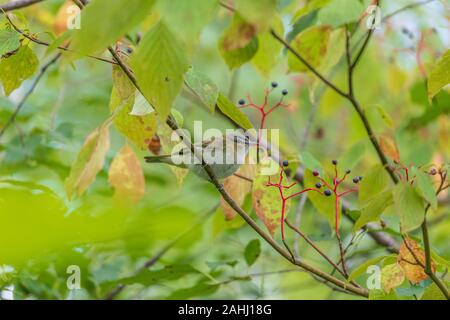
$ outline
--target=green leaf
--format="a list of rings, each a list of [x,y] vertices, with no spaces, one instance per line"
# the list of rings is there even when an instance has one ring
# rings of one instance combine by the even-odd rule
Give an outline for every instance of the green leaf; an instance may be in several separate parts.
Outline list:
[[[252,266],[256,261],[260,255],[261,253],[261,245],[259,239],[254,239],[249,242],[246,247],[244,255],[246,262],[248,266]]]
[[[165,25],[162,21],[148,31],[148,32],[141,41],[140,45],[131,59],[131,64],[143,94],[159,114],[160,120],[164,121],[170,113],[173,101],[179,93],[182,87],[184,74],[188,68],[188,63],[185,57],[183,48],[181,44]]]
[[[256,53],[252,60],[253,64],[256,68],[263,76],[268,77],[272,69],[276,66],[282,47],[279,41],[278,41],[268,32],[263,32],[258,37],[258,41],[259,45]],[[278,34],[284,34],[284,29],[283,24],[280,17],[276,16],[276,19],[274,19],[273,28]]]
[[[20,39],[19,33],[14,30],[10,30],[4,29],[6,30],[0,30],[0,57],[8,53],[10,53],[16,50],[20,47],[20,43],[19,39]]]
[[[327,26],[315,26],[307,29],[296,36],[291,43],[291,46],[311,65],[316,68],[319,67],[328,49],[328,42],[331,32],[331,28]],[[310,70],[295,56],[289,52],[288,55],[288,65],[290,71],[305,72]]]
[[[356,166],[360,161],[365,154],[366,150],[366,146],[365,141],[361,141],[361,142],[354,144],[344,155],[339,161],[342,168],[352,168]]]
[[[428,97],[430,101],[440,90],[450,83],[450,50],[447,50],[442,56],[442,57],[437,60],[432,69],[429,76],[428,81]]]
[[[333,195],[328,197],[318,193],[319,192],[310,191],[312,192],[308,192],[308,198],[321,215],[325,217],[329,223],[332,229],[334,230],[336,222],[335,219],[335,196]],[[305,188],[315,188],[315,184],[320,180],[314,176],[310,170],[305,170],[304,175]],[[341,210],[339,207],[339,216],[341,216]]]
[[[367,202],[363,208],[361,208],[361,215],[355,223],[353,229],[355,232],[361,228],[369,222],[379,220],[380,216],[384,211],[386,209],[393,204],[393,198],[392,191],[390,189],[376,195]]]
[[[204,74],[198,71],[191,67],[186,74],[185,79],[186,84],[209,109],[212,112],[214,112],[217,101],[219,94],[219,90],[215,83],[208,77]]]
[[[393,128],[394,124],[392,119],[390,116],[381,105],[377,104],[376,106],[376,110],[377,110],[380,116],[388,127],[391,128]]]
[[[89,134],[74,163],[71,168],[70,173],[65,182],[65,186],[68,197],[72,198],[75,196],[81,196],[84,192],[92,183],[95,179],[96,175],[102,170],[105,160],[105,156],[110,146],[109,135],[109,127],[106,125],[102,125],[94,130],[91,134]]]
[[[255,37],[256,33],[256,28],[252,25],[249,24],[238,15],[240,14],[235,14],[229,27],[224,32],[219,40],[218,48],[221,54],[230,69],[234,69],[251,60],[258,50],[258,39]]]
[[[134,86],[124,73],[118,66],[113,66],[113,87],[110,102],[110,110],[112,114],[114,114],[113,122],[118,131],[128,138],[131,141],[139,148],[143,150],[146,150],[152,138],[156,131],[157,125],[156,113],[147,114],[140,116],[136,115],[136,103],[145,103],[145,99],[137,92]]]
[[[177,35],[187,45],[192,46],[196,44],[203,28],[214,18],[214,12],[218,4],[218,0],[169,0],[158,0],[155,9],[160,13],[163,20],[173,33]]]
[[[22,46],[16,53],[7,58],[1,59],[0,64],[0,79],[3,85],[3,88],[6,96],[9,96],[15,89],[19,88],[23,81],[31,77],[35,72],[39,64],[39,62],[34,52],[27,46]]]
[[[306,15],[314,11],[323,7],[328,4],[331,0],[311,0],[303,7],[297,10],[294,14],[293,21],[296,21]]]
[[[356,21],[361,17],[364,12],[364,8],[360,1],[356,0],[333,0],[331,3],[324,7],[319,11],[319,20],[322,24],[326,25],[330,25],[336,27],[349,23]]]
[[[450,261],[449,261],[432,251],[431,254],[432,260],[438,264],[439,265],[443,266],[448,269],[450,269]]]
[[[367,271],[368,267],[373,266],[371,265],[376,265],[385,259],[388,256],[378,256],[380,257],[373,258],[368,260],[353,270],[350,274],[346,282],[350,282],[356,279]],[[395,254],[390,256],[395,257]]]
[[[205,280],[201,280],[193,286],[191,287],[179,289],[172,292],[169,296],[164,299],[169,300],[185,300],[197,297],[203,298],[211,295],[215,293],[220,288],[221,284],[212,284],[208,283],[209,279]]]
[[[368,202],[378,194],[382,193],[385,189],[389,187],[390,178],[383,166],[379,165],[373,167],[360,183],[359,192],[359,203],[360,207],[364,207]]]
[[[438,204],[434,186],[430,176],[425,173],[419,169],[414,166],[411,171],[411,175],[416,177],[415,180],[416,189],[421,196],[429,203],[433,209],[436,209]]]
[[[117,0],[113,1],[105,0],[94,0],[81,11],[81,17],[82,27],[74,33],[72,45],[73,50],[83,55],[95,54],[104,51],[110,45],[111,45],[127,32],[141,22],[149,13],[155,1],[154,0],[138,1]]]
[[[310,170],[311,171],[318,170],[320,174],[323,174],[324,172],[322,165],[311,153],[307,152],[302,152],[300,155],[300,161],[305,168]]]
[[[257,31],[266,31],[271,24],[273,19],[276,14],[276,0],[260,0],[256,1],[240,0],[236,0],[236,8],[240,15],[243,17],[251,24],[255,27]]]
[[[440,288],[434,283],[431,283],[426,289],[424,293],[421,298],[421,300],[447,300],[445,296],[442,292]],[[446,285],[449,290],[450,288],[450,284],[449,282],[445,282],[445,286]]]
[[[225,114],[226,116],[232,120],[242,128],[246,130],[253,128],[253,126],[244,113],[235,105],[231,102],[221,93],[220,92],[217,101],[217,105],[221,112]]]
[[[401,227],[402,232],[407,232],[415,229],[419,227],[422,223],[425,217],[424,212],[424,207],[422,198],[410,184],[406,182],[401,182],[395,186],[393,192],[395,209],[397,213],[400,217]]]

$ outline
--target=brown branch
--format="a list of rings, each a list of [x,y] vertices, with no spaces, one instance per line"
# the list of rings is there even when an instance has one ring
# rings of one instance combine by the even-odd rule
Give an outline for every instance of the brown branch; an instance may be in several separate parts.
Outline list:
[[[305,240],[316,252],[320,255],[330,264],[345,278],[347,278],[347,277],[343,271],[333,262],[333,260],[324,253],[310,238],[294,225],[287,219],[286,218],[285,222],[289,228],[290,228]]]
[[[12,11],[18,9],[24,8],[43,1],[45,0],[15,0],[17,1],[12,1],[8,3],[4,4],[0,4],[0,11],[8,12],[8,11]],[[0,12],[1,15],[2,12]]]
[[[15,30],[24,37],[33,42],[37,44],[49,47],[51,46],[51,44],[45,41],[39,39],[25,32],[16,26],[11,19],[8,14],[5,13],[5,17],[6,17],[8,21]],[[116,62],[111,60],[96,56],[91,55],[87,55],[88,58],[90,58],[104,62],[106,62],[112,64],[117,64]],[[56,48],[63,51],[68,52],[72,52],[76,53],[76,51],[75,51],[63,46],[57,46]]]
[[[4,134],[7,129],[14,123],[19,113],[29,97],[34,91],[40,81],[50,66],[57,62],[57,60],[61,57],[61,53],[59,53],[43,66],[40,71],[38,75],[33,82],[31,86],[27,91],[16,107],[15,110],[6,123],[2,128],[0,131],[0,139]]]

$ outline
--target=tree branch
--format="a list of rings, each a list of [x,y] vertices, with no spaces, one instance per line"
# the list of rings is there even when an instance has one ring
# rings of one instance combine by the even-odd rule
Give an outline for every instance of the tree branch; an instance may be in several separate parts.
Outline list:
[[[9,12],[7,11],[12,11],[18,9],[19,9],[30,6],[37,3],[44,1],[45,0],[15,0],[17,1],[12,1],[8,3],[4,4],[0,4],[0,11]],[[1,15],[2,12],[0,12]]]
[[[33,92],[44,75],[50,66],[57,62],[57,60],[61,57],[61,53],[59,53],[43,66],[40,71],[38,75],[34,80],[32,84],[16,107],[14,112],[0,131],[0,140],[8,128],[8,127],[13,124],[22,108],[29,97]]]

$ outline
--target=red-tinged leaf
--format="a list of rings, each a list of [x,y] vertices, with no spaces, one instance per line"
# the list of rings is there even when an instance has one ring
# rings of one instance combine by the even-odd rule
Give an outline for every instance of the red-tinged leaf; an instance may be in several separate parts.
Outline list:
[[[262,220],[271,235],[274,236],[275,232],[281,224],[282,206],[282,202],[278,188],[266,186],[269,180],[269,176],[264,174],[258,173],[253,182],[252,194],[253,198],[253,207],[258,217]],[[282,168],[279,168],[278,172],[272,176],[270,176],[271,181],[275,182],[279,181],[279,173]],[[287,200],[285,210],[286,216],[289,211],[291,202]],[[294,188],[284,190],[285,196],[292,194]],[[286,184],[290,183],[284,178]]]
[[[109,172],[109,182],[115,189],[115,199],[129,201],[134,203],[138,202],[144,195],[145,191],[145,180],[142,168],[139,160],[132,149],[129,145],[125,145],[117,154],[111,164]]]
[[[388,134],[382,134],[380,138],[380,147],[385,154],[393,160],[399,162],[400,162],[400,154],[395,139],[392,135]]]
[[[109,136],[109,125],[102,125],[94,130],[86,139],[84,144],[79,153],[71,169],[69,176],[65,182],[65,187],[68,197],[72,198],[75,196],[81,196],[84,192],[93,182],[99,171],[103,168],[105,157],[110,145]]]

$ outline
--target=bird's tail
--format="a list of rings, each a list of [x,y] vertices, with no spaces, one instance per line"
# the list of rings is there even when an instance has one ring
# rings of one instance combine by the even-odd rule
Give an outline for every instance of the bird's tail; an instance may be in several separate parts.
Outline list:
[[[145,161],[148,163],[163,163],[179,167],[183,167],[182,165],[178,165],[173,162],[171,156],[172,155],[162,155],[160,156],[149,156],[145,157]]]

